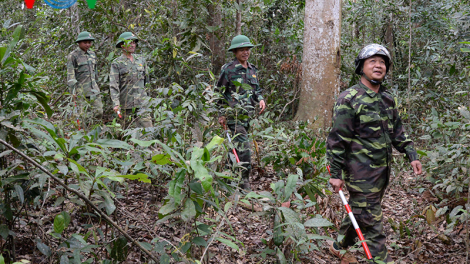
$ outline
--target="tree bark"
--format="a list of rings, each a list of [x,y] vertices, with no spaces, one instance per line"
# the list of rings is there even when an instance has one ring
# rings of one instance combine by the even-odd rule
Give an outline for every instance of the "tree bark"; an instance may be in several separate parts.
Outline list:
[[[328,128],[331,124],[333,109],[335,98],[340,93],[340,66],[341,62],[340,51],[341,15],[341,0],[306,0],[305,8],[304,31],[304,41],[302,65],[302,77],[301,92],[298,110],[295,119],[301,121],[310,121],[313,128]]]
[[[208,33],[209,44],[212,54],[212,59],[211,57],[212,65],[212,71],[216,77],[219,74],[220,70],[224,63],[225,59],[224,38],[223,34],[221,34],[221,29],[216,31]],[[222,10],[220,1],[213,1],[213,3],[209,4],[208,8],[209,12],[208,23],[211,26],[220,26],[222,29]]]
[[[241,35],[241,28],[242,24],[241,19],[241,6],[242,0],[237,0],[238,10],[237,8],[236,17],[236,34],[234,35]]]

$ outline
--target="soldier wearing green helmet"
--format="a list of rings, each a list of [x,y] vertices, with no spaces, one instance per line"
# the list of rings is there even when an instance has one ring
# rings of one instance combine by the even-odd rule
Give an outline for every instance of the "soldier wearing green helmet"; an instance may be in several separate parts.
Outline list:
[[[262,95],[262,90],[259,84],[257,68],[248,61],[253,45],[248,37],[243,35],[239,35],[234,37],[228,50],[233,52],[235,58],[230,62],[223,66],[221,72],[216,89],[222,96],[218,103],[219,113],[218,121],[224,128],[228,127],[234,136],[233,141],[243,168],[242,173],[242,183],[241,187],[246,190],[251,190],[249,178],[251,170],[251,148],[248,133],[250,125],[250,120],[259,104],[260,114],[265,110],[266,106],[264,99]],[[234,159],[228,159],[233,162]]]
[[[138,112],[149,98],[145,90],[145,85],[149,83],[148,74],[148,69],[144,57],[134,53],[139,39],[131,32],[124,32],[119,37],[116,43],[116,47],[122,49],[122,54],[112,62],[110,74],[110,93],[113,104],[113,109],[116,113],[120,113],[122,108],[122,113],[124,120],[133,119],[136,127],[142,128],[152,127],[151,115],[147,112],[138,117]]]
[[[68,55],[67,62],[67,83],[69,88],[69,92],[73,95],[75,103],[77,103],[80,112],[87,108],[89,113],[95,118],[99,120],[102,116],[103,112],[102,98],[100,93],[100,89],[97,83],[98,78],[97,61],[96,55],[90,48],[95,39],[88,31],[83,31],[78,36],[76,40],[78,47]]]

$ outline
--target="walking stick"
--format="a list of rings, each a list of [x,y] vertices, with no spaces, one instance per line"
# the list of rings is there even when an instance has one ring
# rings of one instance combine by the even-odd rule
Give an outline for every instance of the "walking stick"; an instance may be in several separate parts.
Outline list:
[[[224,127],[227,137],[229,141],[229,142],[233,147],[232,149],[233,153],[235,156],[237,163],[240,163],[240,161],[234,146],[231,140],[231,138],[226,125],[224,125]]]
[[[368,247],[367,243],[364,241],[365,239],[358,225],[353,213],[352,212],[351,208],[348,203],[341,188],[340,187],[339,194],[344,205],[353,225],[358,236],[361,241],[363,241],[362,243],[367,259],[371,260],[372,256]],[[327,168],[330,175],[331,177],[330,167],[328,164]]]

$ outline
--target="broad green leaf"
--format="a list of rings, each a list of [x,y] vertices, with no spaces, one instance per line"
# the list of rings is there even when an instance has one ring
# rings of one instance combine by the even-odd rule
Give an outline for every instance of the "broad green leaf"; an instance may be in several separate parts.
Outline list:
[[[108,147],[126,149],[132,149],[132,146],[131,146],[125,142],[119,140],[111,139],[100,139],[95,142],[97,143],[90,143],[90,145],[97,145],[103,147]]]
[[[82,173],[88,176],[89,178],[90,176],[84,167],[82,166],[77,162],[76,161],[69,158],[67,158],[73,165],[70,167],[74,168],[73,167],[74,164],[77,168],[79,173]]]
[[[168,194],[172,197],[174,198],[175,202],[176,205],[180,205],[181,199],[182,199],[181,194],[181,189],[183,185],[186,173],[186,169],[181,169],[176,175],[174,180],[170,181],[169,185]]]
[[[31,90],[29,91],[25,91],[35,96],[37,100],[43,107],[46,112],[48,117],[50,118],[52,116],[53,112],[49,105],[48,105],[50,98],[45,93]]]
[[[7,225],[6,224],[2,224],[1,226],[0,224],[0,236],[4,239],[6,240],[8,237],[10,231]]]
[[[16,192],[18,196],[18,198],[23,205],[24,202],[25,201],[23,188],[19,185],[15,185],[14,187]]]
[[[215,135],[212,139],[210,143],[205,147],[210,151],[215,147],[220,145],[224,142],[224,138],[221,137],[217,135]]]
[[[189,221],[196,215],[196,211],[194,203],[191,199],[187,199],[183,210],[181,213],[181,217],[183,221],[187,222]]]
[[[22,25],[18,25],[12,35],[12,39],[7,48],[5,52],[2,57],[1,63],[3,66],[3,64],[8,57],[9,57],[12,50],[16,45],[20,39],[20,38],[22,34],[21,33],[23,29]]]
[[[306,227],[328,227],[333,225],[331,222],[326,219],[322,218],[312,218],[308,220],[304,223],[305,228]]]
[[[128,179],[132,180],[136,180],[147,183],[151,183],[151,181],[152,180],[148,179],[148,175],[147,175],[143,173],[137,173],[139,174],[131,175],[118,175],[114,177],[119,177]]]
[[[167,215],[176,209],[175,203],[173,199],[171,199],[168,203],[161,207],[159,211],[159,213],[163,215]]]
[[[205,247],[207,246],[207,242],[203,239],[205,238],[200,237],[196,237],[192,239],[191,243],[199,246]]]
[[[239,249],[239,247],[233,242],[229,240],[223,238],[217,237],[215,239],[232,248],[238,251]]]
[[[466,53],[470,52],[470,48],[461,48],[461,50],[460,48],[461,52],[466,52]]]
[[[188,184],[190,185],[189,186],[191,190],[200,195],[203,195],[203,191],[201,183],[197,182],[192,182]]]
[[[2,255],[1,253],[0,256],[0,264],[5,264],[5,261],[3,256]]]
[[[284,193],[284,197],[283,202],[287,201],[295,190],[296,188],[296,184],[299,176],[297,175],[299,174],[290,174],[288,177],[286,187],[285,185]]]
[[[36,246],[41,253],[48,257],[50,257],[52,253],[51,249],[46,245],[42,243],[39,241],[37,241],[36,244]]]
[[[152,160],[153,162],[159,165],[165,165],[173,162],[170,159],[170,155],[168,154],[158,154],[154,156],[153,155]]]
[[[62,214],[59,214],[55,217],[53,226],[54,228],[54,232],[60,234],[64,231],[65,227],[65,220]]]
[[[133,138],[132,138],[129,140],[137,144],[142,147],[148,147],[156,143],[158,141],[154,140],[148,141],[144,141]]]

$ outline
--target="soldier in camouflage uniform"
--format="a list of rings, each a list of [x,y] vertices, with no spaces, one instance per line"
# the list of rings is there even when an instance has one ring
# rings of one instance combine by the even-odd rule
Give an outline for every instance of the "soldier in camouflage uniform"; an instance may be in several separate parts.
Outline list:
[[[256,104],[259,104],[260,114],[264,111],[266,106],[258,80],[257,68],[247,61],[250,55],[250,49],[254,47],[249,38],[243,35],[239,35],[234,37],[228,50],[233,52],[235,56],[234,60],[228,63],[223,66],[221,72],[217,85],[216,91],[221,93],[223,98],[219,101],[219,116],[218,121],[223,127],[228,126],[234,137],[233,142],[237,151],[241,164],[244,168],[242,172],[242,189],[250,190],[249,176],[251,171],[251,153],[248,132],[250,125],[250,119],[256,108]]]
[[[110,76],[110,91],[111,99],[114,105],[113,110],[120,113],[123,108],[123,117],[126,121],[128,117],[132,118],[136,127],[141,128],[145,128],[152,127],[152,121],[148,111],[141,116],[137,116],[138,112],[149,98],[145,90],[145,85],[149,82],[148,75],[148,69],[144,57],[134,54],[139,39],[131,32],[123,32],[120,36],[116,44],[116,48],[122,48],[122,55],[114,60],[111,65]]]
[[[97,65],[96,67],[97,60],[96,55],[90,48],[94,39],[92,35],[88,32],[84,31],[79,34],[76,41],[78,43],[78,47],[68,55],[67,62],[67,83],[69,88],[69,92],[71,93],[79,107],[80,111],[84,109],[87,103],[92,107],[88,109],[96,119],[100,119],[103,114],[102,98],[100,93],[100,89],[97,84],[98,76]]]
[[[391,58],[387,49],[377,44],[372,44],[363,48],[356,59],[356,73],[361,75],[360,83],[348,89],[340,94],[334,108],[333,127],[327,139],[327,154],[331,169],[331,176],[330,183],[337,193],[345,182],[350,195],[349,203],[366,240],[369,240],[368,245],[374,259],[383,261],[388,264],[394,263],[385,246],[386,237],[383,231],[381,202],[389,181],[392,158],[392,146],[400,152],[406,154],[415,173],[421,174],[422,167],[412,141],[405,132],[398,111],[396,98],[381,84],[391,65]],[[330,251],[338,257],[343,257],[343,263],[357,263],[353,256],[341,256],[339,249],[354,245],[356,236],[355,230],[348,216],[342,222],[339,233],[345,236],[341,242],[330,244]]]

